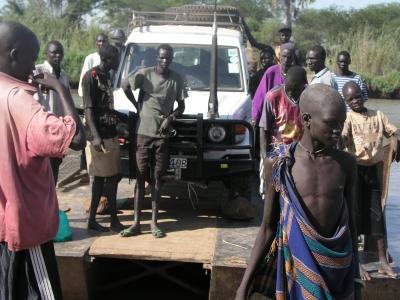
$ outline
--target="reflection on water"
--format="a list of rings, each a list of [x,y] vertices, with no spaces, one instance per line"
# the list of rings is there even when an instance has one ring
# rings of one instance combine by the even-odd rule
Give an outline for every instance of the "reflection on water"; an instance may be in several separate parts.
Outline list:
[[[399,232],[400,226],[400,186],[398,183],[398,179],[400,175],[400,164],[394,163],[391,170],[391,174],[387,204],[386,213],[388,234],[389,246],[391,255],[394,257],[395,261],[400,261],[400,236]],[[400,128],[400,100],[395,100],[369,99],[366,106],[371,109],[378,109],[388,116],[389,120],[398,127]],[[77,107],[81,107],[82,101],[78,95],[76,90],[72,91],[75,104]]]
[[[398,179],[400,175],[400,167],[399,163],[394,163],[391,170],[391,174],[389,188],[386,210],[387,229],[388,233],[389,249],[391,254],[394,258],[396,262],[400,263],[400,236],[399,232],[400,228],[400,202],[399,204],[400,197],[400,188]]]

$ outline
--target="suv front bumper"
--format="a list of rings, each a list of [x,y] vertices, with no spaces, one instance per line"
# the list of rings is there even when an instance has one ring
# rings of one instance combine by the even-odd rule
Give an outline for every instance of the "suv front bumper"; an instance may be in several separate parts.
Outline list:
[[[250,123],[241,120],[219,119],[204,119],[202,114],[196,115],[184,115],[180,118],[172,122],[172,125],[176,132],[174,136],[169,138],[170,155],[170,159],[177,159],[186,161],[184,167],[169,168],[165,177],[169,179],[188,181],[200,181],[217,180],[236,175],[242,175],[255,174],[258,167],[255,156],[254,137],[254,130]],[[128,146],[123,145],[121,149],[121,159],[123,174],[126,177],[135,178],[134,134],[136,119],[136,115],[132,113],[129,117],[129,130],[130,134]],[[226,130],[226,137],[222,143],[213,143],[207,139],[207,129],[213,125],[223,126]],[[235,126],[243,126],[247,129],[248,137],[247,142],[235,143]],[[209,158],[209,154],[215,152],[222,154],[218,157]]]

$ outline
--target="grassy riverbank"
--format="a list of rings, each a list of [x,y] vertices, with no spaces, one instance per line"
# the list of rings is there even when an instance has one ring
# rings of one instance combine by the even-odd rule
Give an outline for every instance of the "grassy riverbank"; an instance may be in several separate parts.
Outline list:
[[[380,98],[395,98],[400,99],[400,53],[398,50],[400,46],[400,28],[392,28],[385,23],[380,29],[372,27],[370,24],[366,24],[359,29],[348,34],[343,33],[339,34],[337,44],[332,43],[328,49],[330,53],[330,64],[333,70],[337,67],[335,61],[338,52],[345,50],[350,51],[352,58],[351,69],[362,75],[369,89],[369,93],[371,97]],[[400,5],[398,5],[399,9],[398,13],[400,17]]]
[[[293,35],[296,45],[300,50],[304,59],[308,49],[317,44],[324,46],[327,51],[327,64],[332,70],[336,70],[336,56],[339,51],[346,50],[351,54],[352,60],[350,69],[360,74],[364,79],[369,88],[370,96],[380,98],[395,98],[400,99],[400,51],[397,51],[400,47],[400,3],[389,3],[391,4],[371,5],[363,9],[344,10],[337,7],[319,10],[311,9],[306,9],[300,12],[293,25]],[[265,21],[257,38],[267,37],[276,42],[276,32],[279,27],[279,20],[272,19]]]

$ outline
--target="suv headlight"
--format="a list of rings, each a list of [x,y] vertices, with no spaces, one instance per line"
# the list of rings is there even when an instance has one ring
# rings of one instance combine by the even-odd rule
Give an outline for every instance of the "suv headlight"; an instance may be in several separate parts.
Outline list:
[[[211,125],[211,126],[208,131],[208,136],[211,141],[217,143],[221,142],[225,139],[226,135],[226,131],[224,128],[224,127],[217,125]]]
[[[247,129],[244,125],[238,124],[237,124],[235,125],[234,126],[235,140],[235,144],[238,144],[243,142],[244,141],[247,130]]]

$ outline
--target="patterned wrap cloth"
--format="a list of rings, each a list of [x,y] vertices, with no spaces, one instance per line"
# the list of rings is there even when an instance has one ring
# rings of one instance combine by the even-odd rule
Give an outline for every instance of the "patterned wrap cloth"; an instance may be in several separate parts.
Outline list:
[[[351,236],[348,224],[347,202],[343,201],[341,217],[334,235],[329,238],[319,235],[312,225],[303,209],[292,177],[290,173],[290,168],[294,161],[294,152],[297,142],[289,145],[279,144],[271,153],[271,157],[277,158],[273,171],[273,182],[279,194],[280,208],[280,218],[277,233],[270,249],[266,249],[265,258],[256,275],[253,286],[253,290],[272,298],[297,300],[306,299],[354,299],[354,288],[355,264],[353,256]]]

